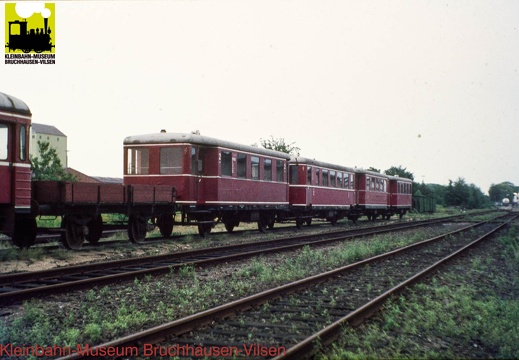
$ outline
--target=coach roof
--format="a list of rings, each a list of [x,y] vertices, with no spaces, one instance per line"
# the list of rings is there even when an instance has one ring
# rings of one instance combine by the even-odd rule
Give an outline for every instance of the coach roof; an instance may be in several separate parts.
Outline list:
[[[287,160],[291,158],[288,154],[281,152],[262,148],[254,146],[245,145],[196,134],[182,133],[172,133],[162,132],[153,134],[139,135],[126,137],[124,140],[124,145],[157,144],[161,144],[165,145],[185,143],[193,144],[197,145],[219,147],[239,151],[258,154],[266,156],[282,158]]]
[[[315,160],[302,157],[291,157],[290,163],[311,165],[312,166],[316,166],[329,169],[350,172],[356,172],[357,170],[353,168],[329,163]]]
[[[30,108],[22,101],[17,98],[4,93],[0,92],[0,111],[5,111],[22,115],[31,116]]]

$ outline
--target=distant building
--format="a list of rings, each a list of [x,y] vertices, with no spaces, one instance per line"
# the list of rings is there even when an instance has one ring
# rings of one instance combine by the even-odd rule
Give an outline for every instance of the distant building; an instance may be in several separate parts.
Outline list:
[[[55,148],[58,156],[64,168],[68,168],[67,153],[67,136],[55,127],[51,125],[40,124],[36,123],[32,123],[31,132],[30,155],[33,157],[40,157],[38,150],[38,141],[44,142],[48,142],[52,148]]]

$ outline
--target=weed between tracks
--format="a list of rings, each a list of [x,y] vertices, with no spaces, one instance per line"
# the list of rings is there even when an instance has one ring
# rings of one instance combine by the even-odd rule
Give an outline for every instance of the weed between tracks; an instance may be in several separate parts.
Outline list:
[[[383,313],[357,329],[346,327],[342,337],[328,352],[320,355],[320,359],[409,358],[519,358],[519,344],[516,339],[519,331],[519,224],[511,227],[508,233],[496,240],[483,244],[472,250],[474,257],[456,259],[447,270],[434,276],[430,282],[418,284],[405,294],[387,304]]]
[[[208,269],[196,270],[191,267],[185,267],[175,274],[152,278],[148,277],[130,283],[59,296],[52,297],[48,301],[34,300],[12,310],[13,314],[0,320],[0,343],[27,344],[70,346],[74,347],[78,344],[97,344],[188,315],[281,284],[337,267],[435,235],[429,230],[397,235],[386,235],[346,242],[341,245],[314,250],[305,248],[298,252],[258,258]],[[347,355],[356,354],[356,350],[346,347]],[[389,354],[378,354],[372,356],[393,357]],[[510,250],[517,255],[517,248]]]

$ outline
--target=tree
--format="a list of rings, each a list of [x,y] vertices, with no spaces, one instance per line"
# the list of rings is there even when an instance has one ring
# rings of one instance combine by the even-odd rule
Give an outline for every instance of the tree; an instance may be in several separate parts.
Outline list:
[[[31,156],[30,158],[32,165],[32,176],[34,180],[76,181],[76,177],[66,172],[62,165],[55,148],[52,148],[48,142],[44,142],[38,141],[37,143],[40,157],[35,157]]]
[[[283,138],[279,138],[275,139],[272,135],[271,138],[266,140],[264,139],[260,139],[260,142],[263,148],[283,152],[295,156],[299,156],[300,148],[294,145],[294,143],[287,144]]]
[[[393,166],[392,167],[386,170],[385,169],[385,174],[388,175],[393,176],[397,176],[414,180],[414,174],[410,172],[405,168],[401,166],[397,167]]]
[[[446,205],[451,206],[458,206],[471,209],[477,208],[481,208],[489,204],[488,197],[484,195],[480,189],[473,184],[468,185],[463,178],[458,178],[458,180],[454,182],[451,180],[449,180],[449,184],[446,190],[445,195],[445,201]]]
[[[494,202],[501,202],[504,198],[508,198],[511,202],[513,199],[513,193],[519,192],[519,187],[510,182],[503,182],[499,184],[492,184],[490,187],[488,192],[490,197],[490,200]]]

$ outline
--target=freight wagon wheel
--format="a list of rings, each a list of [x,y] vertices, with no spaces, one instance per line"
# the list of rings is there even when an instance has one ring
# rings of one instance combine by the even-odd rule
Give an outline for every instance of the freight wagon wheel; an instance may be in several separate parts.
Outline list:
[[[76,250],[80,249],[85,239],[85,235],[84,226],[78,224],[74,222],[71,218],[65,217],[63,221],[62,227],[64,227],[64,232],[61,236],[61,240],[63,244],[67,249]]]
[[[160,232],[162,236],[167,238],[171,236],[174,225],[174,220],[172,215],[164,215],[164,214],[160,216],[159,220],[159,224],[158,224]]]
[[[12,241],[14,245],[20,248],[28,248],[34,244],[37,230],[36,220],[31,218],[22,218],[20,219],[16,218],[15,223],[14,232],[12,236]]]
[[[142,244],[145,240],[147,229],[147,219],[143,219],[140,217],[135,215],[131,215],[129,219],[128,230],[128,236],[131,242],[137,244]]]
[[[86,235],[86,239],[89,243],[93,244],[97,244],[99,241],[102,235],[103,225],[103,223],[101,215],[98,215],[88,222],[87,226],[88,228],[88,234]]]

